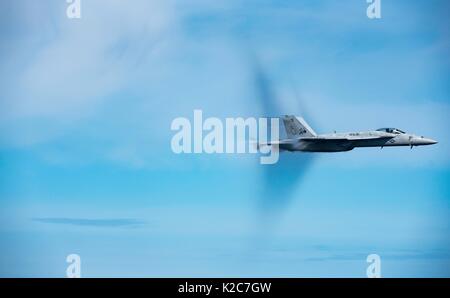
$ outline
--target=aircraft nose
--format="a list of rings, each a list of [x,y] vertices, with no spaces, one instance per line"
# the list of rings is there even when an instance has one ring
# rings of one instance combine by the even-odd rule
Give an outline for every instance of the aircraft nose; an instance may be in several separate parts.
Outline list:
[[[433,144],[437,144],[438,142],[436,140],[430,139],[426,139],[428,143],[428,144],[432,145]]]
[[[439,143],[437,141],[430,138],[424,138],[423,136],[419,138],[418,137],[418,141],[419,145],[430,145]]]

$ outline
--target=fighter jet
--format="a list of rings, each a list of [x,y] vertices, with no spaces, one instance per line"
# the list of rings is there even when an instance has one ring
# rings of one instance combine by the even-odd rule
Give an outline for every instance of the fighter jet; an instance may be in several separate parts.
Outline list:
[[[410,146],[411,150],[415,146],[428,145],[437,144],[435,140],[407,133],[397,128],[382,128],[372,131],[340,133],[335,133],[317,135],[311,127],[306,122],[303,118],[299,117],[286,115],[282,118],[287,136],[289,138],[276,141],[272,141],[264,145],[278,145],[280,151],[326,152],[338,152],[349,151],[357,147],[374,147],[401,146]]]

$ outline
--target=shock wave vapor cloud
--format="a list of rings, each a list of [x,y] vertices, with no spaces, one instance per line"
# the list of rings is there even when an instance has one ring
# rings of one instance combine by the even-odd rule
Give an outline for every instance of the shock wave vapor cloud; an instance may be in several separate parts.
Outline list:
[[[4,277],[186,277],[367,277],[369,260],[380,260],[381,277],[450,277],[450,171],[449,120],[450,104],[449,5],[447,1],[381,0],[379,15],[370,9],[366,0],[332,1],[242,1],[84,0],[68,3],[62,0],[8,0],[0,2],[0,273]],[[257,154],[176,154],[171,150],[172,120],[192,116],[195,110],[201,110],[204,118],[280,118],[280,140],[288,139],[282,119],[286,115],[304,118],[317,135],[361,131],[390,137],[395,131],[375,131],[382,127],[395,128],[439,142],[430,146],[405,147],[363,148],[334,153],[280,152],[277,163],[262,165]]]

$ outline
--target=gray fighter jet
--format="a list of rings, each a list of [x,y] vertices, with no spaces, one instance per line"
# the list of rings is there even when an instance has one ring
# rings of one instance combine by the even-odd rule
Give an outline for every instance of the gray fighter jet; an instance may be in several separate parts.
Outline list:
[[[397,128],[381,128],[374,131],[324,134],[317,135],[311,127],[306,122],[303,118],[294,116],[285,116],[282,118],[288,138],[268,143],[265,145],[273,145],[278,144],[280,151],[328,152],[336,152],[349,151],[357,147],[372,147],[399,146],[410,146],[411,150],[415,146],[437,144],[435,140],[407,133]]]

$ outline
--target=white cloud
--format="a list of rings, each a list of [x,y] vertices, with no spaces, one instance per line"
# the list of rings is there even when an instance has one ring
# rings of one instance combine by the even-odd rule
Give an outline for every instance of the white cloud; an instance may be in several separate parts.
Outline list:
[[[90,114],[94,108],[112,93],[124,87],[132,78],[134,72],[144,60],[158,59],[157,47],[164,39],[166,33],[170,31],[174,22],[173,12],[169,2],[137,0],[125,5],[125,1],[115,0],[104,1],[96,0],[82,1],[82,19],[68,19],[65,12],[66,6],[65,1],[51,2],[31,2],[27,5],[20,1],[13,9],[18,15],[12,20],[18,23],[22,21],[20,34],[7,49],[1,64],[7,67],[1,76],[7,77],[1,101],[2,109],[2,126],[6,132],[11,132],[11,124],[18,128],[27,127],[27,121],[54,121],[61,126],[65,126],[78,119]],[[40,27],[38,20],[45,19],[44,26]],[[35,9],[37,15],[29,14]],[[25,143],[34,142],[28,138]],[[42,138],[36,137],[36,141]]]

